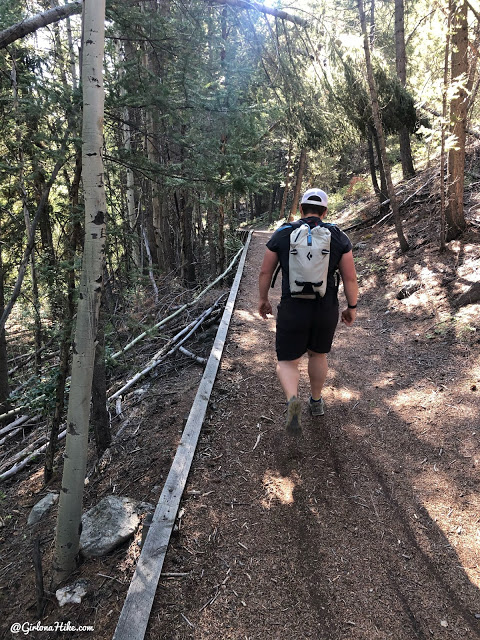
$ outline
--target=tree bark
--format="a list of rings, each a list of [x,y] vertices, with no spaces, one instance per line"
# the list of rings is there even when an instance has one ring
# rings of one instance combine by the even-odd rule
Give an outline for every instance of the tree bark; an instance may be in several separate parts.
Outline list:
[[[306,163],[306,159],[307,153],[306,148],[302,148],[300,153],[299,164],[297,173],[295,189],[291,208],[290,213],[288,220],[289,222],[293,221],[297,213],[299,198],[300,200],[300,194]]]
[[[404,24],[404,0],[395,0],[395,35],[396,57],[396,65],[397,75],[404,88],[407,80],[406,68],[406,54]],[[406,179],[414,176],[415,174],[411,150],[410,139],[410,135],[405,125],[399,130],[399,139],[403,178]]]
[[[447,95],[448,91],[449,69],[450,48],[451,26],[451,0],[449,0],[447,30],[447,37],[445,46],[443,86],[442,99],[441,137],[440,172],[440,182],[439,186],[440,192],[440,251],[443,252],[446,248],[446,219],[445,215],[446,201],[445,178],[445,153],[446,131],[447,114],[448,100]]]
[[[4,327],[0,329],[0,413],[2,414],[7,412],[12,408],[8,400],[10,393],[8,374],[8,366],[6,340],[5,330]],[[4,310],[4,276],[2,255],[1,226],[0,229],[0,315],[2,315]]]
[[[136,270],[140,269],[141,264],[140,255],[140,240],[138,230],[135,195],[135,180],[134,173],[131,167],[126,165],[126,194],[127,216],[126,223],[128,230],[128,246],[130,249],[130,255]],[[127,155],[130,155],[132,148],[132,129],[130,123],[130,115],[128,107],[123,107],[123,121],[122,125],[123,145]],[[119,59],[120,65],[120,73],[122,78],[124,71],[121,63],[128,62],[129,55],[132,51],[131,43],[125,42],[125,51],[123,55],[123,62]],[[127,91],[122,86],[119,93],[123,97]],[[119,58],[122,54],[120,46],[118,46]]]
[[[451,84],[454,88],[454,95],[450,103],[450,134],[455,140],[454,148],[450,148],[448,155],[447,200],[445,213],[446,219],[446,240],[449,241],[459,236],[467,226],[464,215],[464,182],[465,160],[466,124],[468,105],[467,89],[466,85],[468,74],[468,40],[467,3],[463,0],[454,0],[451,5],[452,12],[451,59]]]
[[[279,218],[282,219],[284,218],[286,205],[287,201],[289,188],[291,167],[292,146],[292,142],[290,140],[287,156],[287,163],[285,171],[285,186],[283,192],[280,210]]]
[[[380,198],[381,191],[378,183],[376,171],[375,158],[373,142],[373,135],[370,127],[366,135],[367,140],[367,144],[369,164],[372,183],[373,188],[376,195]]]
[[[373,73],[364,7],[363,0],[358,0],[358,7],[360,20],[364,42],[364,48],[368,82],[375,128],[377,132],[381,155],[387,183],[387,188],[393,215],[396,232],[399,240],[401,251],[406,252],[409,248],[408,243],[403,233],[401,218],[399,212],[398,204],[394,190],[390,167],[387,156],[385,140],[378,101],[378,95]]]
[[[83,23],[83,52],[82,71],[83,95],[82,161],[85,207],[85,240],[79,296],[67,420],[67,437],[64,466],[57,521],[53,575],[54,587],[60,583],[73,572],[76,566],[80,538],[83,492],[87,461],[88,433],[95,347],[104,270],[106,208],[102,152],[104,106],[103,65],[105,9],[105,0],[85,0]]]
[[[211,276],[215,276],[217,272],[217,263],[216,240],[215,228],[216,224],[216,218],[214,209],[213,198],[211,198],[207,205],[206,222],[207,237],[209,253],[209,264]]]
[[[193,207],[187,203],[183,194],[179,197],[176,192],[174,195],[177,212],[180,222],[180,241],[181,265],[182,279],[186,287],[194,287],[196,279],[193,250],[191,238],[192,238]]]

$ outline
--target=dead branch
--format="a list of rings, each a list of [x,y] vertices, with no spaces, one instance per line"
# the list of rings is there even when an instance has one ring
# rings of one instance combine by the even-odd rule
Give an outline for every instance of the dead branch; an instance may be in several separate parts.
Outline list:
[[[38,350],[33,352],[26,356],[21,356],[24,357],[23,361],[7,372],[9,376],[13,375],[17,370],[23,367],[34,358],[39,355],[55,341],[57,337],[52,337],[49,341]]]
[[[149,335],[181,313],[189,307],[195,304],[214,286],[219,282],[230,272],[243,250],[242,247],[237,253],[225,271],[212,282],[191,301],[183,305],[170,315],[165,318],[155,325],[138,336],[119,351],[112,355],[111,358],[115,360],[129,350],[136,344],[145,337]]]
[[[43,435],[21,451],[16,453],[5,461],[0,465],[0,473],[2,473],[11,466],[28,455],[34,451],[42,444],[47,440],[47,437]]]
[[[21,416],[7,426],[0,429],[0,435],[2,435],[11,431],[25,422],[29,419],[29,416]]]
[[[44,453],[48,445],[48,442],[30,454],[25,458],[21,461],[16,464],[8,470],[0,475],[0,480],[4,480],[14,475],[19,471],[26,467],[29,463],[42,453]],[[66,429],[58,435],[58,440],[65,438],[66,434]]]
[[[182,346],[180,346],[179,349],[180,352],[189,357],[200,364],[206,364],[207,360],[207,359],[196,355]]]
[[[171,340],[168,344],[176,342],[178,338],[183,335],[183,337],[182,339],[165,353],[165,346],[154,356],[143,370],[139,372],[122,387],[108,398],[109,400],[113,400],[124,394],[125,391],[135,384],[138,380],[142,378],[177,350],[196,330],[213,311],[223,297],[222,294],[212,306],[201,314],[197,319],[193,321],[184,329]],[[185,336],[183,334],[188,330]]]

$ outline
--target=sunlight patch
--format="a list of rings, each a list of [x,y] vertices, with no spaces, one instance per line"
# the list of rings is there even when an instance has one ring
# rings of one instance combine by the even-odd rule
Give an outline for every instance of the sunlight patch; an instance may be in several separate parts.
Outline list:
[[[263,479],[263,484],[266,492],[266,496],[262,502],[262,506],[267,509],[271,508],[271,503],[275,500],[280,502],[282,504],[293,504],[294,501],[293,494],[296,484],[298,484],[299,478],[285,477],[274,471],[267,470]]]
[[[341,388],[343,389],[336,389],[336,396],[342,401],[352,401],[359,400],[360,396],[359,392],[354,392],[347,389],[345,388]]]
[[[243,321],[254,322],[258,322],[258,317],[254,314],[251,312],[246,310],[236,309],[235,312],[235,316],[240,317]]]

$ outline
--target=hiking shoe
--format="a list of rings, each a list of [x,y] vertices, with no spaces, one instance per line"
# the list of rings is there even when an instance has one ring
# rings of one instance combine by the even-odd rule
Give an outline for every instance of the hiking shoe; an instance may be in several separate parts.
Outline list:
[[[312,416],[323,416],[324,414],[324,402],[322,397],[318,401],[314,401],[311,397],[310,399],[309,406],[310,407],[310,411]]]
[[[301,419],[302,403],[295,395],[288,401],[287,406],[286,427],[288,432],[295,433],[299,433],[301,429]]]

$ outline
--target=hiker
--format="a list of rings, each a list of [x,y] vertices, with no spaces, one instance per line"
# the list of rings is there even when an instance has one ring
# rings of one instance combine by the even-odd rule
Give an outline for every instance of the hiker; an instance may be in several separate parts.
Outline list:
[[[282,272],[282,295],[277,314],[276,333],[277,374],[287,400],[287,431],[296,432],[300,431],[302,404],[298,398],[299,364],[301,357],[308,351],[308,370],[311,392],[309,405],[312,416],[324,416],[324,404],[322,393],[328,370],[327,354],[330,350],[339,316],[338,291],[338,269],[342,278],[347,305],[341,314],[341,321],[351,327],[356,317],[358,286],[352,251],[352,245],[347,235],[334,225],[325,223],[328,201],[327,194],[321,189],[314,188],[306,191],[301,200],[301,219],[290,224],[285,224],[276,231],[267,243],[264,257],[259,276],[259,314],[264,319],[273,312],[268,296],[273,276],[278,264]],[[289,267],[291,249],[290,236],[301,235],[295,231],[305,224],[305,233],[314,235],[314,227],[321,227],[329,231],[316,230],[318,234],[325,233],[329,236],[329,253],[327,249],[322,252],[327,254],[326,273],[326,289],[322,298],[310,285],[308,298],[292,296],[290,278],[292,271]],[[306,283],[295,281],[298,286]]]

